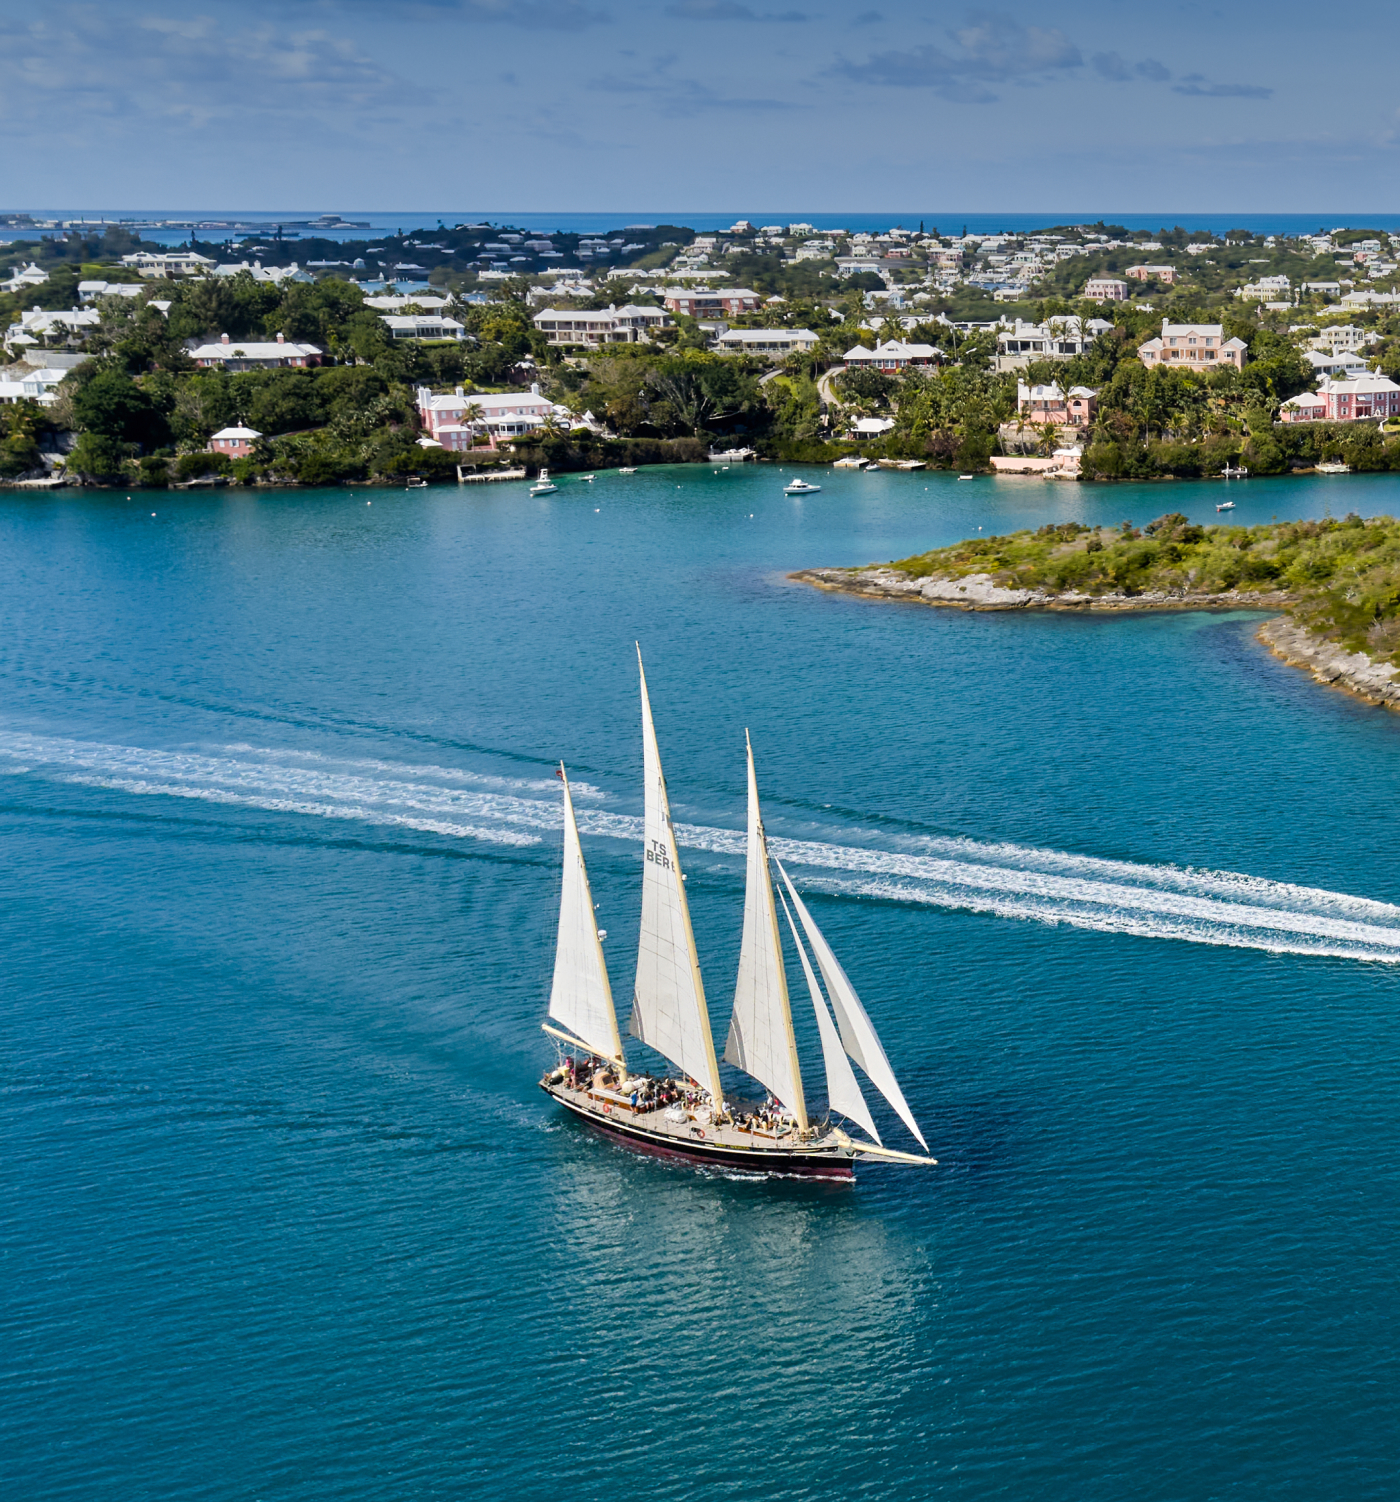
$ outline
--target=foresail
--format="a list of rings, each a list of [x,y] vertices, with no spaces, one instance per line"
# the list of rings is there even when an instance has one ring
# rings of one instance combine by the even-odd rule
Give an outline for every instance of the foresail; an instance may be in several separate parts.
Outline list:
[[[742,938],[734,1005],[723,1059],[762,1083],[805,1130],[808,1124],[765,841],[761,820],[753,755],[746,734],[748,786],[748,833],[746,890]]]
[[[569,787],[565,777],[564,802],[563,878],[555,966],[548,1015],[600,1056],[621,1060],[623,1051]]]
[[[783,880],[814,953],[834,1009],[845,1051],[860,1066],[927,1152],[927,1144],[913,1117],[869,1017],[842,967],[799,896],[785,870],[779,865]]]
[[[785,899],[782,899],[784,911],[799,955],[815,1011],[822,1048],[828,1091],[828,1101],[831,1111],[857,1123],[880,1145],[881,1140],[822,995],[805,948]]]
[[[655,1049],[710,1092],[717,1104],[723,1097],[688,908],[645,681],[644,672],[641,676],[645,795],[642,913],[633,1009],[628,1027],[630,1034]]]

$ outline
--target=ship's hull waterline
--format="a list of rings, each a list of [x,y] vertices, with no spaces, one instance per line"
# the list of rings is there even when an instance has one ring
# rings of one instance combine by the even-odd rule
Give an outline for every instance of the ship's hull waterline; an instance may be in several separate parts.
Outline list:
[[[838,1145],[804,1151],[775,1145],[726,1143],[701,1138],[692,1141],[649,1127],[628,1117],[620,1107],[608,1110],[603,1105],[584,1098],[575,1099],[561,1089],[543,1080],[540,1087],[578,1120],[613,1141],[647,1155],[725,1171],[849,1182],[854,1180],[854,1157]]]

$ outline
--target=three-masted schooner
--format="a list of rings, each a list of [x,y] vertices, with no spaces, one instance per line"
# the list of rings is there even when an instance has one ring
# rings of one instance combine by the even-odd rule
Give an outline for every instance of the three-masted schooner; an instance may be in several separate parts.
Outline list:
[[[577,1117],[610,1137],[645,1152],[718,1168],[807,1177],[851,1179],[858,1157],[926,1166],[935,1159],[884,1148],[851,1064],[857,1062],[927,1153],[927,1147],[860,998],[780,863],[775,862],[784,890],[775,898],[751,744],[747,746],[748,816],[746,897],[736,993],[723,1059],[755,1080],[766,1092],[761,1104],[725,1101],[647,690],[639,652],[645,784],[642,913],[634,1001],[627,1032],[676,1066],[673,1079],[631,1074],[619,1030],[569,787],[562,764],[564,827],[563,878],[555,965],[546,1031],[571,1050],[541,1080],[541,1088]],[[777,905],[781,904],[813,1002],[826,1072],[829,1113],[814,1121],[806,1103],[790,1005]],[[834,1115],[856,1125],[874,1141],[853,1138],[831,1120]]]

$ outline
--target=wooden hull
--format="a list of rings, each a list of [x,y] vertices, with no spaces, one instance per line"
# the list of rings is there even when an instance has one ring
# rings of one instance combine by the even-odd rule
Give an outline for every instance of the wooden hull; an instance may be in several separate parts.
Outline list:
[[[617,1113],[607,1114],[573,1101],[542,1083],[541,1088],[579,1120],[611,1140],[648,1155],[720,1170],[850,1182],[854,1177],[854,1158],[835,1147],[814,1148],[806,1151],[764,1146],[734,1146],[698,1139],[692,1142],[644,1127]]]

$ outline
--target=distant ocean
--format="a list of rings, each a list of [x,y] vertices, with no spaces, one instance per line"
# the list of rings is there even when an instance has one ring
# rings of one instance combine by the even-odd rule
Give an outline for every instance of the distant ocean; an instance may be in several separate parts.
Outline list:
[[[751,207],[722,212],[698,212],[681,209],[619,212],[518,212],[501,209],[369,212],[344,209],[344,217],[371,227],[314,232],[318,237],[340,240],[363,239],[366,234],[422,231],[476,222],[543,232],[597,232],[670,223],[698,230],[723,229],[743,218],[757,225],[807,222],[820,229],[883,230],[895,226],[936,228],[943,233],[1027,232],[1055,225],[1104,222],[1154,231],[1179,225],[1190,231],[1241,228],[1257,233],[1291,235],[1341,227],[1400,228],[1400,214],[1367,212],[1282,214],[1181,213],[1126,214],[1108,210],[1067,210],[1037,214],[989,212],[974,213],[921,209],[852,213],[819,213],[798,209],[763,211]],[[257,224],[272,233],[279,224],[304,223],[328,211],[320,208],[287,211],[210,209],[83,209],[32,210],[42,219],[241,220]],[[143,230],[145,238],[172,245],[188,239],[187,229]],[[206,230],[199,238],[222,239],[224,234]],[[239,230],[232,238],[257,231]]]

